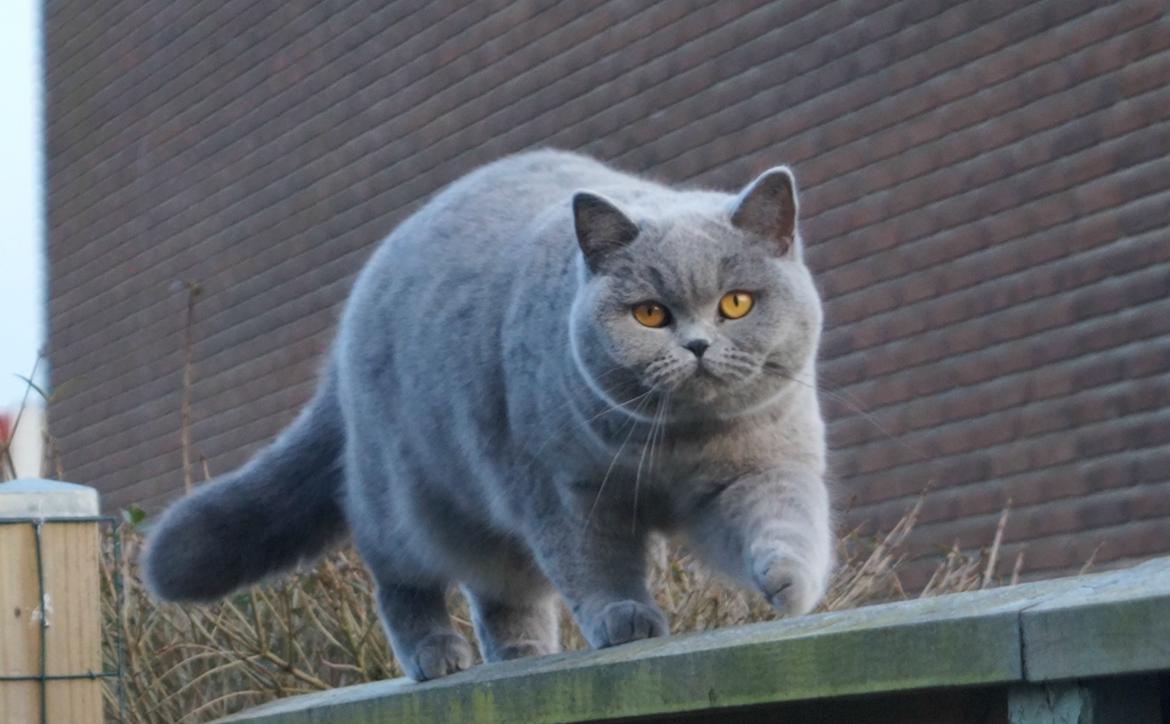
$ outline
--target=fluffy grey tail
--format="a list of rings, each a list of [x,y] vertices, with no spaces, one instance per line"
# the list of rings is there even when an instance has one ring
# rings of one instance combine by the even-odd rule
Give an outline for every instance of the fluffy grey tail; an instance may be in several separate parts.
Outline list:
[[[239,588],[322,552],[345,534],[346,526],[340,500],[343,477],[342,455],[344,432],[333,376],[327,369],[315,397],[287,429],[243,467],[209,483],[172,506],[150,532],[144,558],[144,576],[149,589],[160,599],[178,601],[210,601],[224,596]]]

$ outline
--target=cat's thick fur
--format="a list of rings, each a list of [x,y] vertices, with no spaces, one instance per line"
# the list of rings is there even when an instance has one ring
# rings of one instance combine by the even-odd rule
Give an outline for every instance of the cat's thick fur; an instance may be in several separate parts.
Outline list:
[[[356,283],[316,397],[289,429],[250,463],[174,505],[153,531],[146,553],[146,579],[159,598],[210,600],[322,551],[349,531],[376,581],[383,620],[399,662],[416,681],[442,676],[471,665],[472,651],[448,620],[444,593],[454,583],[468,596],[482,653],[488,661],[556,651],[558,638],[554,592],[560,592],[589,643],[598,648],[667,633],[667,623],[645,586],[646,536],[657,531],[677,534],[723,572],[758,590],[787,615],[810,611],[824,592],[832,561],[823,425],[816,399],[814,361],[821,323],[820,302],[801,255],[794,180],[783,167],[766,172],[739,194],[675,190],[616,171],[580,155],[542,150],[513,156],[481,168],[448,187],[394,231],[375,253]],[[752,293],[755,305],[745,317],[729,320],[718,313],[721,295],[736,290]],[[657,329],[637,323],[630,309],[649,300],[669,309],[670,323]]]

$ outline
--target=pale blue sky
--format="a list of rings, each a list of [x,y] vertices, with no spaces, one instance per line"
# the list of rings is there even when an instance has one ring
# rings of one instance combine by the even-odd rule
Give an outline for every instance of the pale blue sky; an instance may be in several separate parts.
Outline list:
[[[43,215],[41,157],[40,9],[38,0],[1,0],[0,5],[0,69],[0,96],[5,100],[0,118],[0,219],[4,219],[0,235],[0,410],[19,402],[25,386],[15,375],[26,375],[31,371],[43,339],[44,322],[43,301]]]

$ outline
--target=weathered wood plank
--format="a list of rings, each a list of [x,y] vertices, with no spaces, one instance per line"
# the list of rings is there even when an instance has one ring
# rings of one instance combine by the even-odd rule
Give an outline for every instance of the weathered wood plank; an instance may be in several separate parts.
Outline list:
[[[648,641],[601,651],[585,652],[485,666],[436,682],[413,684],[399,679],[277,702],[242,714],[233,721],[321,722],[430,721],[566,721],[626,717],[879,692],[1017,681],[1022,676],[1018,638],[1018,611],[1043,597],[1053,584],[1046,583],[810,616],[799,619]]]
[[[1024,610],[1021,616],[1026,678],[1033,681],[1043,681],[1170,669],[1170,558],[1159,558],[1130,569],[1073,580],[1066,591]]]
[[[999,691],[980,712],[957,712],[954,721],[1061,721],[1062,711],[1105,712],[1130,705],[1137,716],[1146,711],[1156,686],[1119,694],[1116,682],[1055,683],[1049,688],[1025,685],[1026,680],[1069,679],[1170,668],[1170,559],[1161,559],[1130,570],[886,605],[641,642],[602,651],[582,652],[483,666],[436,682],[387,681],[273,702],[227,720],[241,722],[380,722],[463,721],[478,722],[599,720],[688,713],[699,722],[735,707],[752,707],[853,697],[858,711],[900,692],[923,692],[923,702],[961,691]]]

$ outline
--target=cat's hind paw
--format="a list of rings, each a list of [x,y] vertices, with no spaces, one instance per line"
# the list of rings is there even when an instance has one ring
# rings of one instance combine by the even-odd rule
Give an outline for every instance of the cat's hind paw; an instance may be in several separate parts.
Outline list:
[[[473,662],[473,653],[469,642],[462,636],[453,632],[436,632],[428,635],[419,642],[413,654],[410,658],[408,675],[419,682],[446,676],[469,668]]]
[[[637,640],[667,635],[668,629],[665,617],[656,607],[632,600],[610,602],[602,608],[598,614],[594,625],[593,640],[595,647],[599,648],[617,645]]]
[[[555,652],[555,648],[547,645],[541,642],[520,642],[507,645],[503,647],[497,652],[496,660],[503,661],[521,658],[544,656]]]

